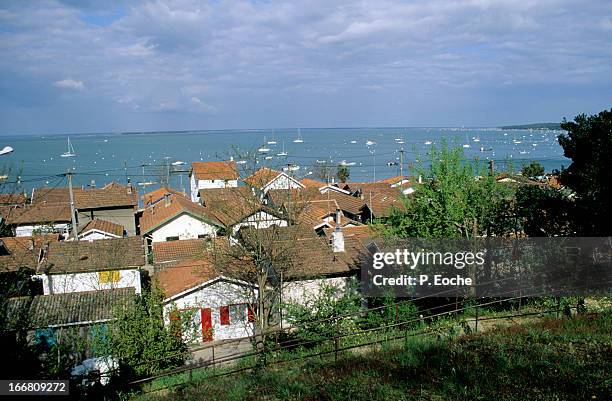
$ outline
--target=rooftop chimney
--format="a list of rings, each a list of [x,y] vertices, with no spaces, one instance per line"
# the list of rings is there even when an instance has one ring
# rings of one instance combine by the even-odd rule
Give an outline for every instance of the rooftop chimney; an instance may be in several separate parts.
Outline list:
[[[165,206],[167,207],[168,206],[171,204],[171,198],[170,194],[165,194],[164,197]]]
[[[340,209],[336,209],[336,226],[332,234],[332,248],[334,253],[339,252],[344,252],[345,250],[344,241],[344,237],[343,233],[341,229],[341,213]]]
[[[343,252],[345,251],[344,240],[344,236],[340,226],[336,226],[336,227],[332,233],[332,249],[334,253],[339,252]]]
[[[130,195],[132,194],[132,185],[130,180],[128,178],[127,187],[127,194]]]

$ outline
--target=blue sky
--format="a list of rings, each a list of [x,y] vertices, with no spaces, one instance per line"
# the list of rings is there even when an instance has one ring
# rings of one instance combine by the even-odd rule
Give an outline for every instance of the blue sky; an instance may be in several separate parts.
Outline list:
[[[96,132],[236,128],[384,126],[495,126],[511,123],[555,121],[581,113],[594,113],[612,106],[612,1],[517,0],[339,1],[128,1],[4,1],[0,2],[0,134]]]

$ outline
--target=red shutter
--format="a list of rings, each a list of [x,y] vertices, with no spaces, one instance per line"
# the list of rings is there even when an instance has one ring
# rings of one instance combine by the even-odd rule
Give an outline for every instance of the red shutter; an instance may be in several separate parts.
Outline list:
[[[171,322],[176,321],[180,321],[181,319],[180,312],[177,310],[173,310],[170,312],[169,319]]]
[[[223,325],[228,325],[230,324],[229,313],[229,306],[224,306],[220,307],[220,324]]]
[[[248,318],[248,323],[249,321],[251,323],[255,321],[254,310],[254,305],[251,305],[247,304]]]

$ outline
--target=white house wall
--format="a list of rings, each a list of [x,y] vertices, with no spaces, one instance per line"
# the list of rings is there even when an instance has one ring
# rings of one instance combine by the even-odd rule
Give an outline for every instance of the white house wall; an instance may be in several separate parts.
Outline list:
[[[192,174],[190,179],[191,195],[191,199],[194,203],[199,201],[198,191],[201,189],[212,189],[221,188],[238,187],[238,180],[199,180]]]
[[[322,294],[325,286],[332,286],[338,289],[337,296],[338,298],[342,296],[347,289],[347,285],[350,278],[344,277],[335,277],[333,278],[326,278],[307,280],[291,281],[283,283],[282,297],[284,303],[295,303],[303,305],[307,304],[308,300],[316,299]]]
[[[233,233],[236,234],[240,228],[247,226],[253,227],[257,229],[262,229],[271,227],[272,225],[276,225],[280,227],[287,227],[287,221],[276,217],[264,211],[260,211],[252,215],[247,218],[242,222],[237,224],[233,227]]]
[[[188,331],[183,333],[186,341],[193,342],[202,342],[202,330],[200,309],[211,308],[213,339],[216,340],[242,338],[251,336],[253,331],[253,323],[248,323],[248,318],[242,323],[232,324],[231,319],[229,325],[221,325],[220,318],[220,307],[239,304],[246,304],[253,303],[255,294],[254,290],[228,281],[222,280],[210,284],[205,287],[168,301],[164,307],[164,312],[166,323],[168,323],[171,311],[178,309],[179,311],[191,309],[194,309],[191,322],[192,326]]]
[[[65,223],[61,223],[57,224],[35,225],[25,225],[16,227],[15,232],[15,236],[19,237],[28,236],[33,236],[34,231],[47,233],[54,232],[63,234],[68,232],[69,228],[69,224]]]
[[[120,274],[119,281],[112,283],[100,283],[99,276],[99,272],[74,273],[68,274],[64,274],[42,275],[44,295],[67,293],[131,287],[135,288],[135,293],[141,294],[141,279],[140,272],[135,269],[128,269],[124,270],[118,270]]]
[[[199,235],[203,235],[216,236],[216,227],[186,214],[183,214],[153,231],[151,235],[153,242],[165,242],[167,237],[174,237],[178,236],[180,240],[198,238]]]
[[[292,189],[303,188],[303,185],[287,176],[286,174],[282,173],[272,180],[272,181],[262,188],[263,194],[267,193],[270,189]]]

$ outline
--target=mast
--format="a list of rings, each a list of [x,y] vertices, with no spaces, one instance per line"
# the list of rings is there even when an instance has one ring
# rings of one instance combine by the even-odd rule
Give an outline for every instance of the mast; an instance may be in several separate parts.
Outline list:
[[[70,199],[71,215],[72,229],[75,242],[76,241],[78,241],[78,236],[76,218],[76,214],[74,202],[74,197],[72,183],[72,173],[68,170],[66,174],[68,181],[69,193]]]

